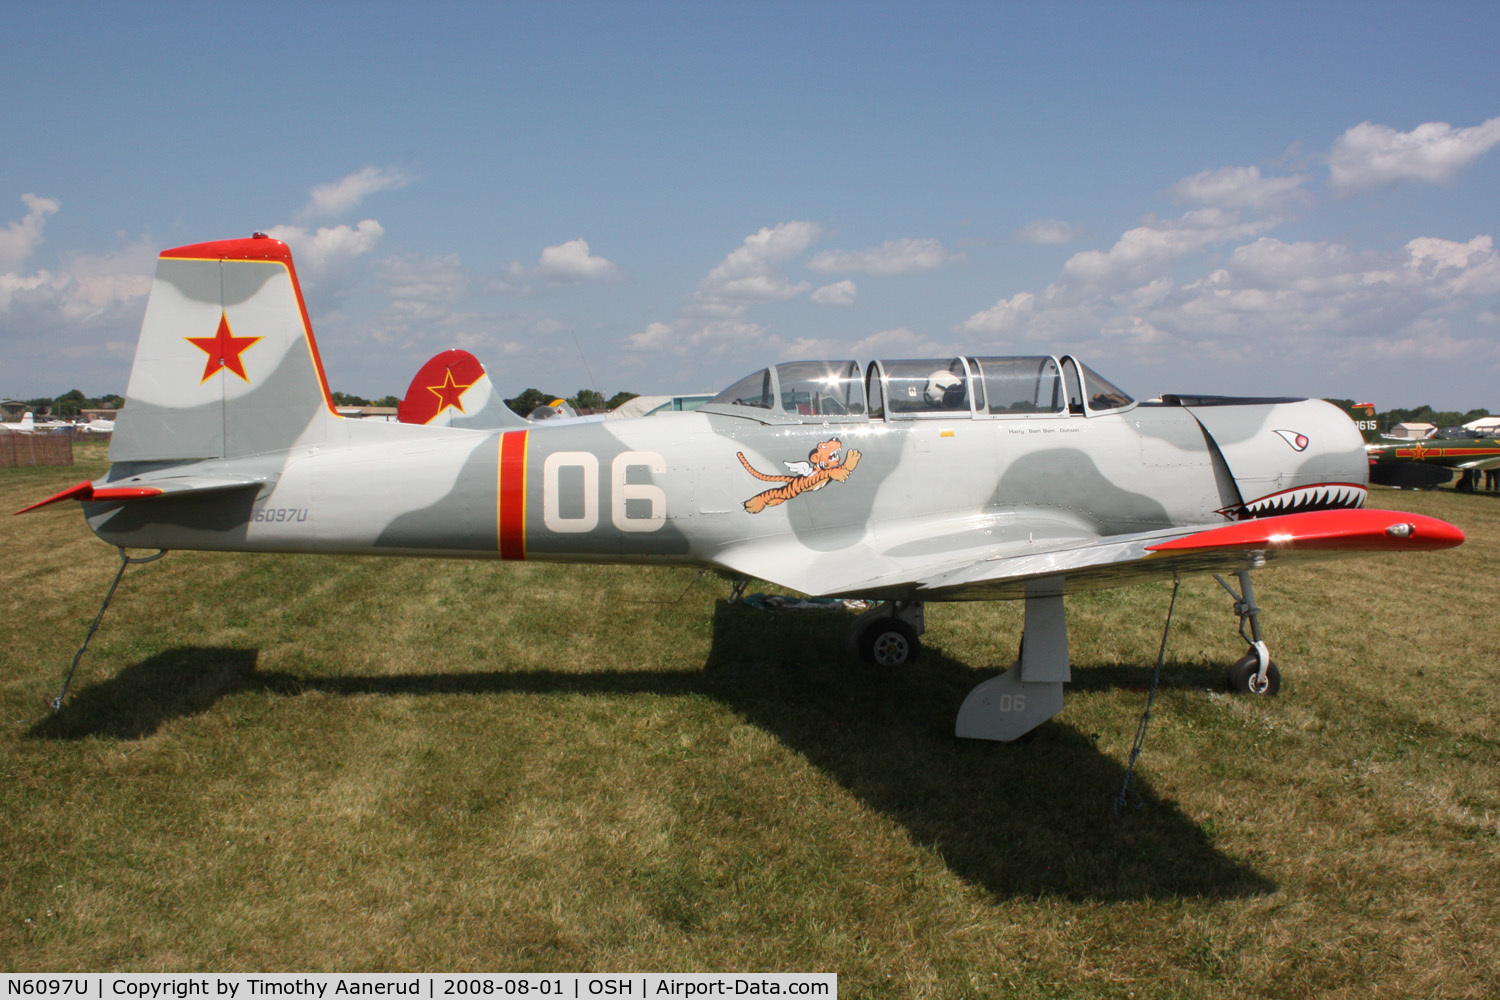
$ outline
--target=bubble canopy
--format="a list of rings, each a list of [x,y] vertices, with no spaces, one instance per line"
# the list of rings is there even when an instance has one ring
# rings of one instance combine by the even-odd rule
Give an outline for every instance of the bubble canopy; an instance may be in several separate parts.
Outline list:
[[[854,360],[784,362],[749,374],[714,396],[704,407],[710,412],[735,412],[771,422],[830,422],[975,418],[1063,418],[1123,411],[1136,405],[1136,400],[1109,380],[1071,356],[965,357],[871,361],[864,369]]]

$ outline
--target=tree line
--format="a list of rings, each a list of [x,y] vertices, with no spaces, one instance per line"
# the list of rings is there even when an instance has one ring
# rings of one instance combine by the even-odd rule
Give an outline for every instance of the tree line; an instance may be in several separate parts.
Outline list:
[[[564,398],[576,410],[612,410],[640,394],[622,391],[607,399],[594,389],[580,389],[574,396],[564,397],[528,387],[524,392],[504,403],[523,417],[555,399]],[[86,397],[80,389],[72,389],[58,397],[39,397],[23,401],[27,408],[36,414],[58,417],[74,417],[88,409],[121,409],[125,404],[125,398],[117,394],[107,394],[97,397]],[[337,406],[374,406],[395,408],[402,402],[398,396],[390,395],[374,399],[336,391],[331,393],[332,402]]]
[[[607,400],[602,393],[592,389],[580,389],[575,395],[568,397],[545,393],[535,388],[528,388],[516,397],[504,400],[507,406],[521,416],[527,416],[538,407],[546,405],[559,398],[563,398],[577,412],[588,410],[598,411],[614,409],[631,399],[636,398],[639,394],[621,390]]]
[[[48,415],[56,417],[76,417],[85,409],[118,409],[124,405],[124,398],[111,393],[100,397],[86,397],[81,390],[75,388],[57,397],[39,397],[23,401],[28,409],[38,415]]]
[[[1490,415],[1487,409],[1472,409],[1465,412],[1436,410],[1430,405],[1424,404],[1414,408],[1402,408],[1398,407],[1382,410],[1377,406],[1377,419],[1380,432],[1384,433],[1401,423],[1427,423],[1439,428],[1459,426]],[[1354,400],[1330,399],[1328,401],[1346,410],[1355,405]]]

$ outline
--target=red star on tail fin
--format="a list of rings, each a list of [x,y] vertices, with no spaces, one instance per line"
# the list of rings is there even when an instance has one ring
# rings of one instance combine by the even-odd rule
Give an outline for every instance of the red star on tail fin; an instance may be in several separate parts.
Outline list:
[[[184,338],[190,343],[204,351],[208,356],[201,382],[205,382],[220,370],[227,370],[249,383],[241,355],[262,338],[258,337],[237,337],[233,335],[227,320],[227,314],[221,311],[221,318],[214,337]]]

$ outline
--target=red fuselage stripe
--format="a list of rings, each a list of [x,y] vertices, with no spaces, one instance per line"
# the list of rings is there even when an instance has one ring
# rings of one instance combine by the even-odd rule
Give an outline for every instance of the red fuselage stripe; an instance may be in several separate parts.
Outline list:
[[[1397,457],[1421,460],[1427,457],[1440,458],[1444,457],[1455,458],[1464,458],[1490,456],[1500,454],[1500,448],[1488,447],[1467,448],[1462,446],[1452,447],[1399,448],[1394,451]]]
[[[501,437],[499,462],[497,518],[499,551],[503,559],[526,559],[525,539],[526,463],[528,431],[505,432]]]

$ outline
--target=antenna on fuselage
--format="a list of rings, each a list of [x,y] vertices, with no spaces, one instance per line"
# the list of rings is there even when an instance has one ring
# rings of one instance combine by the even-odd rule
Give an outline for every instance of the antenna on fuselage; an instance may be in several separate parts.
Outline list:
[[[605,398],[601,387],[597,382],[588,363],[586,356],[576,335],[576,329],[570,327],[570,334],[575,343],[575,347],[578,351],[586,373],[594,390],[598,394],[601,399]]]

